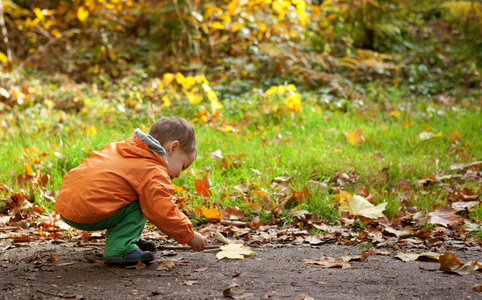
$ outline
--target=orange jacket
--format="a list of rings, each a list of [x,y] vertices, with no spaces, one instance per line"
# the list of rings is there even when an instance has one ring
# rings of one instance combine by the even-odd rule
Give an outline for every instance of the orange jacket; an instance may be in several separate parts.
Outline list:
[[[189,242],[194,234],[191,221],[180,211],[172,199],[174,189],[167,173],[167,164],[161,156],[149,149],[147,145],[136,137],[132,137],[120,142],[109,143],[83,162],[80,166],[72,170],[64,177],[60,192],[56,200],[55,207],[56,211],[67,219],[79,223],[94,223],[108,218],[114,215],[118,209],[134,201],[139,200],[142,211],[146,218],[165,234],[183,244]]]

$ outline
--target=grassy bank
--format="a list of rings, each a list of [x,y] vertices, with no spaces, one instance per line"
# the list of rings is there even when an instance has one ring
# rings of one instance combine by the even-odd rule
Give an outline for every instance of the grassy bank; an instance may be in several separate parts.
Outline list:
[[[53,208],[52,200],[59,189],[64,175],[92,153],[110,141],[118,141],[129,137],[137,127],[147,132],[150,124],[161,115],[179,115],[191,120],[196,130],[198,143],[198,158],[186,174],[174,180],[174,184],[183,188],[177,194],[178,198],[186,200],[187,208],[196,212],[196,207],[238,207],[247,214],[270,220],[266,212],[274,209],[289,197],[293,199],[276,216],[285,216],[289,211],[304,209],[317,214],[322,220],[333,221],[338,220],[337,203],[334,196],[340,189],[369,196],[373,203],[388,202],[386,215],[392,219],[403,202],[428,213],[438,204],[446,206],[451,202],[449,194],[455,190],[468,189],[481,195],[480,182],[462,179],[462,170],[454,170],[454,164],[465,164],[482,159],[482,121],[479,102],[461,101],[449,104],[422,98],[406,98],[399,90],[391,89],[386,95],[386,103],[333,102],[319,95],[301,95],[301,105],[295,109],[284,108],[280,93],[271,95],[255,93],[227,101],[217,115],[196,106],[171,105],[162,107],[159,102],[147,101],[145,90],[131,91],[121,86],[98,92],[95,86],[66,88],[54,85],[38,93],[30,92],[35,99],[25,105],[3,108],[0,141],[3,149],[0,153],[0,182],[17,192],[28,194],[31,199],[48,212]],[[207,174],[211,184],[212,198],[207,198],[195,192],[194,179],[199,179]],[[475,218],[482,218],[482,209],[479,205],[471,214]]]

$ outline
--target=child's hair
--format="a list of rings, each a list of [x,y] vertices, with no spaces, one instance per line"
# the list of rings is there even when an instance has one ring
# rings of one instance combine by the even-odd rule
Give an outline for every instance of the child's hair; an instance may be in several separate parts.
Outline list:
[[[183,118],[179,117],[161,117],[158,121],[153,124],[150,129],[149,134],[157,140],[164,148],[165,143],[176,140],[179,141],[180,149],[187,153],[193,153],[196,149],[196,144],[195,133],[193,128],[188,121]]]

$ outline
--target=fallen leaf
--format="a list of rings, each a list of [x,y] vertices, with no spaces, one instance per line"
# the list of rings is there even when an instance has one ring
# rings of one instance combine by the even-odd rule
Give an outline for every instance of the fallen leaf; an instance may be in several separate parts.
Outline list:
[[[235,299],[240,299],[253,296],[253,294],[249,293],[245,293],[246,288],[241,288],[237,290],[232,289],[238,286],[238,284],[234,283],[223,290],[223,296],[225,297],[229,297]]]
[[[176,254],[178,253],[173,250],[165,250],[161,252],[161,255],[164,256],[173,256],[178,255]]]
[[[318,245],[323,243],[324,242],[322,238],[321,239],[321,235],[316,234],[314,235],[310,235],[304,240],[312,245]]]
[[[367,256],[365,255],[351,256],[347,256],[342,254],[341,256],[340,254],[340,259],[346,262],[355,261],[363,261],[367,259]]]
[[[210,208],[202,207],[201,210],[202,214],[208,219],[213,220],[220,220],[222,217],[219,211],[215,208]]]
[[[209,190],[210,186],[210,183],[208,178],[208,174],[203,175],[203,179],[194,179],[195,187],[195,192],[200,195],[207,197],[211,197],[212,196],[212,192]]]
[[[198,269],[194,270],[194,272],[203,272],[207,270],[209,268],[206,267],[205,267]]]
[[[250,247],[244,246],[241,244],[236,244],[232,243],[234,244],[228,244],[220,247],[221,251],[216,254],[216,257],[220,260],[225,258],[232,259],[240,259],[240,260],[244,259],[244,256],[248,256],[252,254],[250,253],[256,253],[253,251],[251,251]]]
[[[353,145],[356,145],[364,143],[365,139],[364,139],[362,130],[363,129],[359,128],[354,131],[350,132],[348,132],[344,134],[348,142]]]
[[[329,188],[328,184],[324,183],[325,182],[320,182],[312,180],[309,180],[307,184],[307,185],[311,187],[316,188],[323,190],[327,189]]]
[[[288,182],[294,177],[292,176],[278,176],[280,177],[275,177],[273,180],[273,182],[278,182],[276,183],[284,182]]]
[[[217,240],[219,242],[225,244],[230,244],[234,243],[234,242],[230,240],[223,236],[220,232],[216,230],[213,234],[213,238]]]
[[[447,226],[456,224],[460,222],[461,218],[455,213],[458,211],[447,208],[437,207],[434,211],[427,214],[427,222],[431,224],[438,224],[447,227]]]
[[[314,300],[314,298],[308,295],[302,294],[298,295],[295,298],[295,300]]]
[[[131,266],[127,266],[126,269],[133,269],[135,268],[137,270],[142,270],[146,268],[146,264],[141,261],[137,261],[139,262],[135,265]]]
[[[309,260],[305,260],[304,263],[321,265],[328,268],[340,268],[344,269],[351,268],[351,264],[348,262],[341,259],[337,259],[329,257],[326,257],[322,256],[321,258],[317,259]]]
[[[482,292],[482,284],[474,284],[473,287],[476,291],[481,292]]]
[[[464,265],[464,263],[457,258],[457,254],[449,252],[448,252],[444,254],[443,254],[439,257],[440,267],[440,269],[449,272],[454,273],[456,272],[452,269],[455,267],[459,267]]]
[[[474,259],[472,262],[469,262],[460,267],[452,268],[452,271],[460,275],[464,275],[471,274],[475,271],[481,269],[482,265],[480,264]]]
[[[405,262],[408,262],[418,260],[423,258],[426,259],[437,261],[439,261],[440,254],[432,252],[426,252],[418,254],[416,253],[407,253],[401,252],[394,256],[394,258],[397,258]]]
[[[398,237],[408,236],[412,234],[413,234],[413,229],[410,227],[403,228],[402,230],[397,230],[389,226],[386,226],[384,229],[385,232],[391,233],[397,236]]]
[[[170,271],[174,268],[175,264],[174,262],[170,261],[164,261],[158,266],[157,270],[160,271]]]
[[[384,216],[383,212],[387,204],[386,202],[375,206],[371,203],[361,196],[357,195],[352,195],[341,190],[340,191],[340,203],[339,212],[341,213],[346,211],[352,216],[360,216],[371,219],[377,219]]]
[[[186,280],[181,283],[179,284],[182,285],[191,286],[197,283],[197,281],[190,280]]]
[[[217,150],[213,152],[211,152],[211,158],[212,158],[216,161],[221,160],[219,159],[223,159],[223,157],[222,153],[220,149]]]

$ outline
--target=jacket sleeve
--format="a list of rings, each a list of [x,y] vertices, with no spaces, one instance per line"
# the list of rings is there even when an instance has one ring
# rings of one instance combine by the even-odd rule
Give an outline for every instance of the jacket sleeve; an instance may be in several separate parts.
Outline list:
[[[158,228],[162,232],[168,236],[176,240],[181,244],[186,244],[191,240],[194,234],[192,224],[185,214],[182,213],[172,199],[172,195],[174,191],[172,184],[168,177],[159,174],[156,176],[148,176],[138,188],[140,204],[142,211],[146,218]]]

